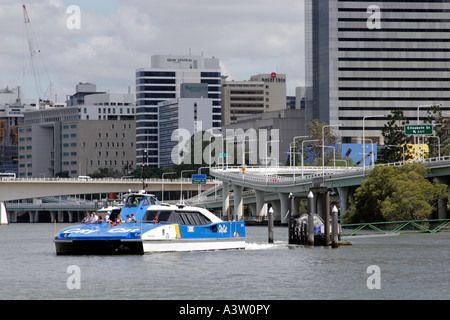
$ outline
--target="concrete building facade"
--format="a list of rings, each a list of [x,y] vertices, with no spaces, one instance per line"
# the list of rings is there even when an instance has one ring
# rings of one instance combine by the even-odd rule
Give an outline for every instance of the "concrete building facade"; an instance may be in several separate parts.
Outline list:
[[[126,168],[130,169],[135,166],[135,120],[116,121],[112,120],[79,120],[80,114],[78,107],[68,107],[42,110],[25,113],[24,124],[19,127],[19,177],[53,177],[64,172],[70,177],[82,176],[91,174],[102,168],[109,168],[122,172]]]
[[[303,124],[305,121],[305,110],[295,109],[285,109],[274,111],[243,117],[239,117],[236,123],[228,125],[222,127],[222,132],[225,137],[227,130],[234,130],[236,133],[238,129],[246,132],[251,129],[255,131],[259,142],[254,144],[258,146],[257,154],[259,155],[258,164],[265,165],[267,160],[263,158],[267,156],[271,157],[270,163],[274,166],[285,165],[290,151],[290,146],[295,136],[303,136],[305,131]],[[260,134],[260,130],[266,130],[267,136],[265,137]],[[260,143],[265,139],[266,143]],[[273,147],[276,143],[277,147]],[[266,150],[261,150],[262,147]],[[236,164],[236,161],[231,162]],[[255,152],[255,150],[250,151]]]
[[[306,121],[317,119],[331,125],[340,125],[339,130],[344,142],[351,142],[353,138],[361,138],[365,126],[365,136],[377,143],[381,135],[381,130],[386,122],[385,115],[390,114],[392,110],[402,110],[411,123],[416,124],[418,115],[421,123],[426,117],[428,104],[442,104],[444,110],[449,110],[450,92],[450,50],[448,46],[450,39],[450,21],[448,17],[450,3],[446,1],[378,1],[306,0],[305,4],[306,20],[306,74],[307,86]]]
[[[134,94],[98,93],[100,94],[93,94],[85,96],[83,105],[80,105],[80,120],[135,120],[135,98]]]
[[[259,74],[251,77],[249,81],[223,81],[222,86],[222,124],[227,125],[232,124],[237,122],[239,117],[251,115],[278,110],[286,109],[287,105],[286,96],[286,75],[273,73],[271,74]]]

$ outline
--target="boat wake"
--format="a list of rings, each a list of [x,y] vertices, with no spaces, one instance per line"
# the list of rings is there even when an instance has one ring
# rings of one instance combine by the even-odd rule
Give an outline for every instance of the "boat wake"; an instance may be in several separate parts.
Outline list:
[[[281,242],[276,242],[271,244],[269,243],[264,243],[254,242],[246,243],[245,250],[265,250],[284,249],[288,249],[290,245],[288,243],[280,241]]]

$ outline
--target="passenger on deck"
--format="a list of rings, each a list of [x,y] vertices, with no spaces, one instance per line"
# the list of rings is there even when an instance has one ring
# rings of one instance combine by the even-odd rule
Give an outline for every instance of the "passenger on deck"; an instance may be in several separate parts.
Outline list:
[[[155,216],[152,222],[158,224],[159,224],[159,221],[158,216]]]
[[[131,222],[131,218],[130,215],[126,215],[126,218],[125,223],[130,223]]]
[[[131,222],[133,223],[137,223],[137,219],[135,218],[134,213],[131,213]]]
[[[91,219],[90,215],[91,214],[87,213],[86,214],[82,221],[84,223],[89,223]]]
[[[98,220],[98,215],[97,217],[96,212],[92,212],[91,217],[91,223],[96,223]]]
[[[117,225],[122,223],[122,219],[121,219],[120,215],[118,215],[115,221],[115,225]]]
[[[99,216],[97,222],[98,224],[102,224],[103,222],[103,217],[101,216]]]

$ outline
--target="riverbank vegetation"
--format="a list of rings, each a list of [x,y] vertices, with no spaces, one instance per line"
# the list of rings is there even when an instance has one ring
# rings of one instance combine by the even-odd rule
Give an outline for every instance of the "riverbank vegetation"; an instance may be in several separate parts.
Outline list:
[[[355,204],[350,207],[346,215],[345,223],[377,222],[411,220],[420,220],[429,218],[431,214],[437,210],[438,201],[446,198],[447,194],[447,185],[443,184],[439,184],[436,180],[431,181],[426,178],[427,169],[422,165],[417,163],[411,163],[401,167],[383,166],[378,166],[373,169],[368,177],[355,192]]]

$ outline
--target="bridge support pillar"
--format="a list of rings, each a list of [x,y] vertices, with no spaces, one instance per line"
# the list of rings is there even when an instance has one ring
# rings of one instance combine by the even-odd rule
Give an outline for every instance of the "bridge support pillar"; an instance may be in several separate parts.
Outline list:
[[[273,212],[273,217],[274,221],[281,221],[281,208],[280,201],[274,200],[276,201],[271,201],[272,208],[274,213]]]
[[[447,217],[447,204],[450,199],[450,178],[448,177],[437,177],[437,180],[439,184],[447,184],[448,195],[447,199],[442,199],[438,200],[437,217],[437,219],[446,219]]]
[[[230,219],[231,219],[230,210],[230,199],[229,192],[230,184],[225,182],[223,182],[222,187],[223,200],[222,201],[222,216],[226,216]]]
[[[58,216],[58,221],[59,223],[63,223],[64,221],[64,211],[59,211],[57,212]]]
[[[256,190],[255,189],[256,197],[256,216],[260,217],[267,216],[267,206],[264,201],[265,193],[264,191]]]
[[[337,190],[339,194],[340,200],[341,215],[344,216],[346,212],[348,209],[348,204],[350,192],[350,188],[348,187],[338,187]]]
[[[70,211],[68,211],[69,223],[75,222],[74,221],[73,217],[75,213],[76,215],[76,212]]]
[[[30,223],[35,223],[39,222],[39,211],[29,211]]]
[[[313,192],[316,202],[317,206],[317,214],[323,219],[324,223],[324,246],[331,246],[331,229],[330,200],[330,195],[328,189],[325,187],[320,187],[318,188],[313,188],[309,190]]]
[[[284,193],[278,193],[278,194],[280,201],[280,209],[281,217],[280,221],[283,225],[284,224],[288,223],[289,219],[290,206],[289,195],[290,194]]]
[[[54,211],[50,211],[51,221],[51,223],[54,223],[57,219],[56,213],[58,213]]]
[[[299,216],[299,208],[300,202],[303,200],[299,197],[295,197],[294,200],[294,207],[292,213],[293,216]]]
[[[242,219],[243,215],[243,191],[244,187],[243,186],[233,185],[234,195],[234,211],[236,220],[238,220]]]
[[[4,202],[0,202],[0,225],[7,225],[9,224],[8,220],[8,216],[5,204]]]

